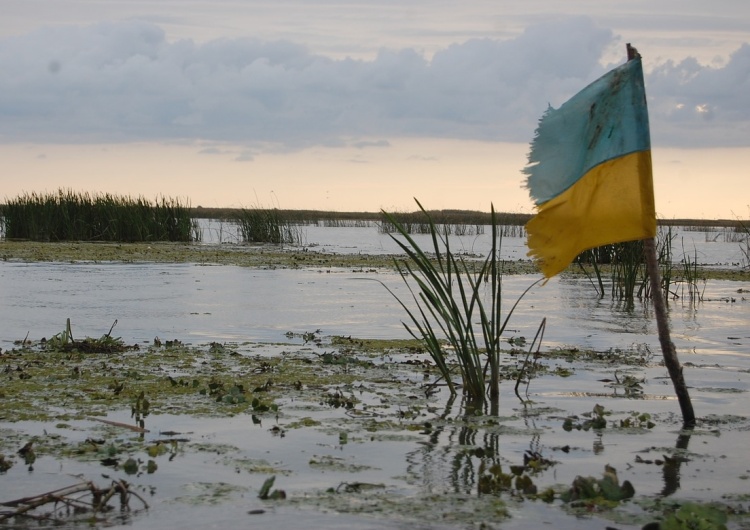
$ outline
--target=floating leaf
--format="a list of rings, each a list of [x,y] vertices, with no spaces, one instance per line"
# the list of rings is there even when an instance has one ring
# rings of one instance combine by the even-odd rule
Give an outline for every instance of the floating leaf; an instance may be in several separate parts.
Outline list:
[[[561,495],[561,499],[565,502],[581,500],[603,500],[615,502],[630,498],[635,494],[635,489],[629,481],[625,481],[620,486],[616,471],[612,466],[605,466],[605,471],[601,479],[597,479],[593,477],[583,477],[579,476],[575,478],[569,490]]]
[[[133,457],[127,459],[123,465],[123,470],[126,474],[131,475],[137,473],[139,468],[138,463]]]
[[[722,511],[712,506],[689,502],[685,502],[674,514],[670,514],[660,525],[661,530],[726,530],[727,515]]]

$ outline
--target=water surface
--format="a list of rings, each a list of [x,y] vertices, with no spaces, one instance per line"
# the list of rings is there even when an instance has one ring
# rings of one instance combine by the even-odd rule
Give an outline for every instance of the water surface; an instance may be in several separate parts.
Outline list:
[[[519,464],[528,450],[559,462],[536,479],[541,484],[570,484],[577,475],[600,475],[605,465],[615,466],[621,478],[633,481],[638,495],[698,500],[735,498],[747,490],[750,462],[743,450],[749,427],[745,404],[750,385],[750,295],[744,282],[708,281],[701,301],[684,298],[668,302],[672,331],[700,423],[695,433],[686,438],[680,431],[679,411],[665,368],[659,364],[660,351],[650,303],[631,306],[598,297],[590,283],[583,279],[557,278],[533,288],[518,306],[505,336],[532,338],[543,318],[547,319],[542,351],[551,353],[563,348],[593,349],[616,359],[621,352],[648,360],[643,366],[550,360],[548,365],[573,370],[570,377],[542,376],[529,382],[527,406],[514,396],[513,381],[503,381],[497,422],[466,421],[464,405],[441,389],[416,420],[433,424],[432,432],[405,431],[399,426],[371,431],[362,427],[368,419],[409,410],[410,396],[386,395],[367,379],[355,390],[371,416],[288,398],[279,401],[279,414],[256,423],[246,414],[221,418],[199,418],[158,411],[146,419],[146,440],[158,440],[164,432],[183,432],[193,449],[158,459],[158,473],[124,478],[153,493],[148,499],[152,509],[122,521],[127,528],[230,528],[253,525],[281,528],[466,528],[472,525],[425,514],[418,523],[401,515],[342,513],[327,505],[317,509],[303,501],[309,494],[356,481],[386,485],[386,497],[413,499],[416,511],[426,496],[467,495],[467,503],[476,496],[478,461],[474,450],[493,451],[505,465]],[[26,336],[33,341],[62,331],[69,317],[75,338],[102,336],[117,321],[113,333],[129,344],[178,339],[189,344],[227,343],[244,355],[279,355],[280,350],[312,355],[299,334],[316,331],[320,337],[406,338],[403,309],[382,284],[407,301],[409,294],[400,276],[392,271],[254,269],[190,264],[48,263],[0,262],[0,346],[5,352]],[[96,463],[39,456],[32,473],[19,464],[0,477],[0,501],[68,485],[75,474],[96,477],[118,474]],[[512,518],[497,525],[508,529],[564,528],[641,528],[633,522],[607,522],[596,516],[580,519],[539,501],[514,504],[506,497]],[[308,227],[307,243],[312,251],[391,253],[399,250],[374,228],[333,229]],[[581,419],[599,402],[618,419],[635,412],[649,412],[656,420],[655,428],[636,433],[611,428],[602,432],[560,429],[565,416]],[[75,420],[63,426],[33,422],[0,425],[2,436],[64,436],[70,443],[114,434],[95,421]],[[707,265],[740,263],[742,254],[735,243],[724,243],[693,237],[696,255]],[[277,484],[288,492],[289,502],[270,504],[257,499],[257,491],[267,474],[248,471],[246,462],[263,460],[277,470]],[[502,295],[508,309],[538,275],[506,276]],[[641,462],[673,454],[678,446],[690,459],[675,469]],[[642,380],[643,393],[630,397],[614,383],[628,373]],[[453,247],[481,255],[485,239],[481,237],[464,238]],[[271,427],[284,429],[305,416],[321,422],[321,428],[288,429],[281,437]],[[521,238],[511,238],[503,248],[510,260],[526,256]],[[129,409],[109,414],[110,420],[132,422]],[[328,458],[344,467],[317,467],[310,462]],[[124,444],[134,435],[121,431],[114,439]],[[225,485],[228,493],[212,501],[219,485]],[[340,431],[350,432],[348,443],[341,443]],[[378,360],[386,371],[389,358]]]

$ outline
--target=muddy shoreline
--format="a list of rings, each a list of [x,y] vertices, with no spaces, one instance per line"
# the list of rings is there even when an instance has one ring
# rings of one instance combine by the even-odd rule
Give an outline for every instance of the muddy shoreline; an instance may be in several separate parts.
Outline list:
[[[26,262],[105,263],[186,263],[228,265],[259,268],[320,269],[395,269],[394,260],[404,260],[403,255],[392,255],[351,253],[345,254],[325,252],[312,247],[293,247],[283,248],[277,245],[227,244],[206,245],[177,243],[128,243],[72,242],[55,243],[22,241],[0,241],[0,260]],[[740,281],[750,281],[750,269],[713,266],[709,267],[699,267],[701,279],[716,279]],[[504,274],[534,274],[539,271],[530,259],[504,260]],[[583,275],[582,269],[572,266],[565,273],[569,275]],[[605,274],[608,268],[602,267]]]

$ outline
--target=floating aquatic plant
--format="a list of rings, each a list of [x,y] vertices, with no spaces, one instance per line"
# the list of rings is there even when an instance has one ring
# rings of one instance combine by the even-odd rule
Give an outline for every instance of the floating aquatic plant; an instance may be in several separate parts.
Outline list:
[[[70,319],[68,318],[66,322],[66,326],[64,330],[45,341],[45,349],[50,350],[68,352],[76,351],[83,353],[120,353],[132,349],[138,349],[138,345],[130,346],[125,345],[120,337],[112,337],[111,334],[118,320],[113,323],[109,331],[98,339],[89,337],[79,340],[73,338]]]
[[[626,480],[620,484],[615,468],[607,465],[603,474],[602,478],[588,477],[579,476],[575,478],[569,490],[561,495],[561,499],[565,502],[571,502],[578,501],[585,505],[593,503],[615,503],[633,497],[635,490],[631,483]]]

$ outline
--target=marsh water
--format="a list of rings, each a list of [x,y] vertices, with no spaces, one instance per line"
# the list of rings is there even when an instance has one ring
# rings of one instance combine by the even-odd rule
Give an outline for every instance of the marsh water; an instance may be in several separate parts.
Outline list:
[[[469,528],[481,523],[496,528],[605,528],[641,528],[645,499],[722,500],[747,511],[750,498],[747,398],[750,387],[750,285],[746,282],[711,280],[701,284],[701,299],[684,295],[668,302],[671,329],[700,423],[693,433],[680,432],[679,408],[660,356],[653,311],[647,302],[631,306],[599,296],[589,280],[563,276],[533,287],[518,306],[505,333],[508,339],[531,339],[546,317],[542,353],[571,349],[599,351],[605,361],[549,360],[550,369],[573,372],[566,377],[540,377],[529,381],[525,405],[514,394],[514,381],[502,382],[500,408],[492,420],[465,421],[466,407],[442,388],[418,411],[419,421],[435,426],[427,433],[397,427],[369,430],[349,411],[288,398],[279,399],[279,414],[255,423],[247,413],[229,417],[194,417],[162,410],[147,417],[147,441],[167,432],[185,433],[195,448],[159,462],[159,472],[127,478],[149,494],[150,509],[107,523],[135,528],[232,528],[253,525],[280,528]],[[409,297],[402,278],[392,270],[296,269],[258,269],[200,264],[127,263],[29,263],[0,261],[0,349],[9,351],[16,341],[47,338],[63,330],[69,318],[74,335],[98,337],[110,331],[129,344],[151,345],[156,338],[192,345],[229,344],[242,355],[277,356],[294,352],[325,351],[330,336],[364,339],[406,339],[405,313],[384,285],[400,296]],[[477,492],[478,456],[489,450],[505,465],[522,463],[525,454],[540,454],[557,463],[534,478],[541,485],[570,485],[576,476],[600,476],[607,465],[635,486],[637,501],[619,508],[620,520],[566,511],[554,503],[504,498],[506,514],[473,516],[489,506]],[[97,463],[39,456],[31,472],[17,465],[0,476],[0,501],[62,487],[78,474],[90,479],[117,474]],[[393,254],[399,247],[375,228],[304,228],[304,247],[307,252]],[[675,260],[688,255],[704,267],[742,268],[744,255],[740,242],[710,232],[679,232]],[[649,429],[562,430],[564,417],[585,418],[598,403],[615,419],[648,412],[656,424]],[[101,424],[77,419],[62,426],[41,422],[0,423],[1,430],[31,437],[57,433],[73,443],[101,433]],[[386,396],[366,379],[354,391],[367,414],[386,403],[402,412],[409,409],[409,396]],[[378,486],[379,496],[338,502],[319,496],[321,491],[354,483]],[[539,276],[514,274],[503,279],[503,298],[510,306]],[[487,253],[489,235],[453,237],[452,248],[471,257]],[[288,500],[270,503],[256,498],[259,487],[271,473]],[[204,231],[205,245],[231,244],[231,227],[207,225]],[[522,237],[505,237],[502,249],[505,260],[526,259]],[[318,428],[284,428],[301,418],[311,418]],[[130,409],[108,414],[112,421],[132,422]],[[402,353],[375,359],[381,367],[404,360]],[[638,380],[638,393],[620,384],[626,374]],[[453,495],[451,511],[433,499]],[[653,464],[666,456],[680,459],[671,466]],[[619,365],[624,356],[644,360],[637,364]],[[748,528],[742,518],[730,521],[730,527]],[[320,338],[318,345],[308,344],[305,333]]]

